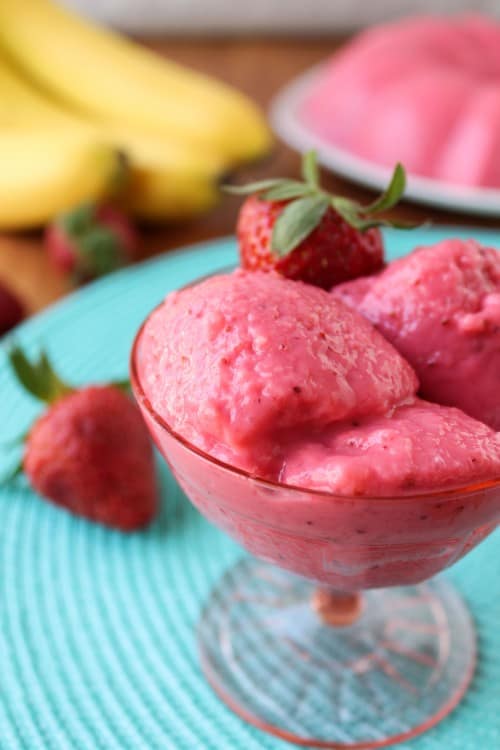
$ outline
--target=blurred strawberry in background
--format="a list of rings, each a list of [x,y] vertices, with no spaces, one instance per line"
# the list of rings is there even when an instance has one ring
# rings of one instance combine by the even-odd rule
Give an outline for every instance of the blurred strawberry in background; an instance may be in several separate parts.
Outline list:
[[[136,259],[139,242],[138,235],[131,221],[123,211],[111,205],[84,204],[78,208],[60,216],[47,228],[45,235],[45,245],[52,264],[62,273],[68,275],[77,283],[83,283],[104,275]]]
[[[16,294],[12,291],[0,280],[0,336],[2,336],[19,323],[24,319],[25,312],[24,307]]]

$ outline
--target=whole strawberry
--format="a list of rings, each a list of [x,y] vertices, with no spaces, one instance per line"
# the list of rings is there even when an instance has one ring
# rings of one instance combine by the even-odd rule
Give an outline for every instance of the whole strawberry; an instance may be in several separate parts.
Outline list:
[[[405,174],[401,165],[397,164],[388,188],[376,201],[365,207],[344,197],[330,195],[320,188],[315,152],[310,152],[304,157],[302,170],[304,181],[285,179],[271,179],[241,187],[228,187],[227,191],[239,194],[250,194],[240,210],[237,227],[241,265],[248,270],[275,270],[288,278],[300,280],[328,289],[338,283],[377,271],[384,266],[383,239],[378,226],[389,223],[374,217],[379,213],[394,206],[405,190]]]
[[[59,271],[72,277],[75,283],[83,283],[104,275],[134,260],[137,253],[138,239],[134,228],[127,216],[120,210],[111,205],[102,205],[86,204],[58,217],[46,230],[45,243],[50,260]]]
[[[25,440],[22,468],[36,491],[54,503],[76,514],[123,531],[131,531],[142,527],[152,521],[157,511],[157,491],[152,447],[146,427],[138,409],[119,385],[88,386],[81,389],[74,389],[62,381],[54,371],[46,355],[42,354],[37,362],[30,362],[18,347],[10,350],[10,362],[19,380],[30,393],[48,404],[46,412],[34,422]]]
[[[24,309],[22,304],[14,293],[2,283],[0,283],[0,336],[6,333],[24,318]]]

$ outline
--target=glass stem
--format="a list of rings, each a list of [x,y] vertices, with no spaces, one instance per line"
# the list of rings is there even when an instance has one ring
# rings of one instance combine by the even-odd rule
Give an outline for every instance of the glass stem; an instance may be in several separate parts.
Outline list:
[[[360,592],[353,592],[351,593],[341,592],[325,587],[318,587],[313,594],[312,599],[312,607],[324,624],[334,627],[345,627],[354,623],[360,616],[362,609],[362,596]]]

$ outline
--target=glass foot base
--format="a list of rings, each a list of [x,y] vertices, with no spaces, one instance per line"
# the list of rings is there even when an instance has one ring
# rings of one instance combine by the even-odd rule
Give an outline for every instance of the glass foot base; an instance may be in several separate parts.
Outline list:
[[[363,592],[359,617],[350,625],[337,627],[323,623],[313,605],[317,590],[315,585],[279,569],[250,558],[242,561],[226,573],[212,594],[202,616],[199,627],[199,643],[203,668],[211,685],[229,707],[247,721],[285,740],[310,747],[371,749],[383,747],[414,737],[437,723],[455,707],[465,692],[474,672],[476,651],[474,630],[466,607],[451,585],[438,578],[424,584]]]

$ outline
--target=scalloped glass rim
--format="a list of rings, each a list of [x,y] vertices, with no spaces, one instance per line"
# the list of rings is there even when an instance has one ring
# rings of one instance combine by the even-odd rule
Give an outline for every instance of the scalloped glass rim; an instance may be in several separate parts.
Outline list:
[[[143,322],[135,335],[130,354],[130,373],[132,390],[136,399],[160,427],[188,450],[206,461],[224,470],[264,487],[294,491],[302,494],[307,493],[330,502],[334,500],[364,500],[366,496],[336,495],[322,490],[286,484],[261,478],[246,471],[217,459],[191,443],[173,429],[155,410],[145,393],[141,383],[136,365],[136,355],[140,339],[147,322],[151,316],[164,302],[160,302],[149,314]],[[425,491],[397,496],[398,501],[405,500],[423,499],[427,497],[433,501],[437,498],[454,496],[458,494],[469,494],[500,486],[500,478],[493,479],[452,488]],[[390,496],[379,497],[370,495],[370,500],[393,502],[394,498]],[[207,277],[203,276],[185,286],[190,286]]]
[[[320,64],[300,75],[280,90],[271,102],[270,111],[270,121],[275,132],[292,148],[302,153],[312,148],[317,151],[318,161],[326,168],[350,180],[371,188],[382,190],[388,185],[392,170],[357,156],[350,152],[335,146],[315,134],[299,120],[298,111],[304,98],[325,66]],[[500,189],[468,187],[424,177],[409,173],[407,177],[407,185],[404,195],[405,199],[442,209],[496,218],[500,217]]]

